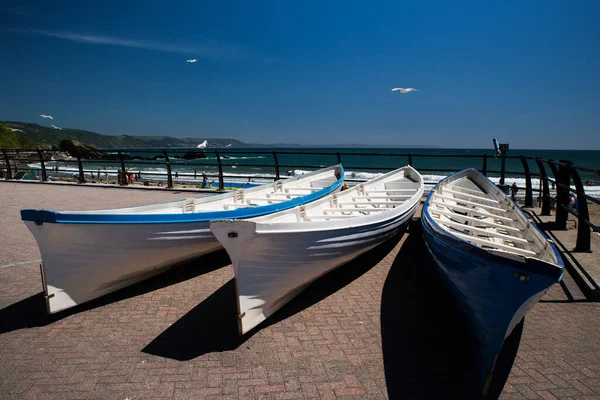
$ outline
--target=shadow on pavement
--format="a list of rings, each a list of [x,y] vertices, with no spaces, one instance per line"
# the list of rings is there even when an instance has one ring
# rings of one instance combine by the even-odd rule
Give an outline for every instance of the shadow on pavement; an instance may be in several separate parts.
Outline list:
[[[63,319],[71,315],[144,294],[161,288],[182,282],[213,271],[231,263],[225,250],[221,250],[175,266],[171,269],[146,280],[64,311],[53,314],[46,313],[46,306],[43,291],[0,310],[0,334],[26,328],[44,326]]]
[[[235,349],[263,328],[269,326],[287,318],[309,307],[334,293],[361,276],[382,260],[396,245],[400,240],[403,234],[399,233],[392,238],[350,262],[317,279],[295,298],[250,332],[242,336],[238,334],[236,292],[233,278],[209,297],[182,317],[145,347],[142,352],[176,360],[190,360],[207,353],[226,351]]]
[[[387,387],[390,399],[430,399],[445,398],[474,399],[481,398],[476,366],[477,354],[477,341],[466,319],[443,284],[428,253],[419,223],[411,224],[411,233],[402,246],[391,268],[383,288],[381,312],[382,346]],[[522,329],[522,322],[507,340],[499,359],[494,380],[487,398],[497,398],[500,394],[514,361]]]

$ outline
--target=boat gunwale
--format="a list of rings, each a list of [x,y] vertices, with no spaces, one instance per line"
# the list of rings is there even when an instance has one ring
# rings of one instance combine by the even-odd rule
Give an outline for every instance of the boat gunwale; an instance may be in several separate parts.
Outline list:
[[[126,224],[163,224],[208,222],[216,220],[251,218],[286,210],[314,201],[333,193],[342,186],[345,176],[345,172],[341,163],[329,167],[317,170],[291,179],[295,181],[308,178],[312,174],[319,174],[339,168],[340,172],[339,178],[320,190],[282,202],[253,207],[239,208],[232,210],[223,210],[183,213],[179,214],[156,213],[140,214],[131,213],[95,214],[91,213],[63,212],[49,210],[29,209],[21,210],[21,220],[26,221],[62,224],[109,224],[113,225]],[[199,204],[212,202],[235,196],[236,192],[232,192],[196,198],[202,200]],[[245,193],[253,193],[276,185],[282,180],[266,185],[261,185],[245,190]],[[159,204],[180,203],[186,201],[183,199]],[[155,204],[133,207],[124,207],[133,209],[151,206]],[[285,179],[284,183],[293,181]]]
[[[419,200],[423,197],[424,189],[424,180],[418,171],[409,164],[391,172],[363,183],[366,186],[370,182],[376,182],[389,177],[408,169],[413,171],[420,179],[419,183],[420,185],[409,199],[398,207],[390,208],[376,214],[362,215],[345,219],[335,219],[329,220],[323,219],[307,221],[275,222],[270,222],[270,220],[260,221],[256,221],[250,220],[245,222],[255,224],[255,231],[258,233],[281,233],[292,232],[297,233],[311,231],[323,232],[350,228],[354,229],[360,227],[383,221],[397,218],[412,210],[419,204]],[[319,202],[326,202],[331,193],[314,202],[309,205],[316,208]],[[259,217],[271,218],[276,216],[273,214]],[[283,212],[293,212],[296,210],[293,209],[283,210]],[[364,211],[360,209],[348,209],[348,211]],[[352,194],[348,191],[343,193],[344,196]],[[355,186],[349,190],[355,190]]]
[[[500,264],[506,264],[510,267],[557,279],[557,282],[561,280],[564,269],[564,262],[554,242],[545,235],[533,221],[530,221],[530,227],[536,230],[547,240],[552,249],[557,260],[556,264],[543,260],[538,257],[525,256],[507,251],[496,249],[488,249],[477,246],[467,240],[456,236],[442,228],[438,222],[432,217],[429,208],[431,199],[435,194],[439,186],[462,175],[467,175],[471,170],[487,179],[490,185],[495,185],[492,181],[474,168],[470,168],[450,175],[438,182],[431,190],[423,206],[422,214],[423,226],[437,236],[442,241],[449,245],[480,259]],[[523,211],[517,204],[513,202],[517,210],[526,217]]]

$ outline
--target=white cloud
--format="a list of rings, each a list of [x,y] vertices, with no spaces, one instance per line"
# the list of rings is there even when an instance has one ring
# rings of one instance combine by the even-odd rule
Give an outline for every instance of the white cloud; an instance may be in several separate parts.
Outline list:
[[[188,63],[196,63],[197,61],[197,59],[191,59],[186,61]]]
[[[39,116],[45,119],[52,119],[53,121],[53,117],[49,115],[46,115],[42,114]]]
[[[272,61],[272,58],[257,53],[241,45],[228,42],[213,40],[205,40],[201,43],[172,43],[157,41],[132,39],[98,35],[94,34],[85,34],[66,31],[56,31],[37,29],[14,29],[11,31],[23,34],[51,37],[76,42],[95,45],[108,45],[134,48],[165,52],[169,52],[183,54],[192,54],[198,57],[208,59],[220,59],[254,61]]]

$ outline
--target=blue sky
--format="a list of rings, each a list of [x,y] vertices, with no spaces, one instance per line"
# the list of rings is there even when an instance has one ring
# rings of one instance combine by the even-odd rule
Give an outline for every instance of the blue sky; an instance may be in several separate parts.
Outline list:
[[[41,2],[3,1],[0,35],[0,120],[17,120],[114,134],[236,138],[246,142],[321,144],[364,143],[384,145],[489,148],[493,136],[510,143],[511,148],[600,149],[600,1],[416,1],[406,2],[318,1],[204,2],[196,1],[158,2],[151,1]],[[390,92],[392,87],[416,87],[422,92],[402,95]],[[54,122],[39,118],[39,114],[54,115]]]

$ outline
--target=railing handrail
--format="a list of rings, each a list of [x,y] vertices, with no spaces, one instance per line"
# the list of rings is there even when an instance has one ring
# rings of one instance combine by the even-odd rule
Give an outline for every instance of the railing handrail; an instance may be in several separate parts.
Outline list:
[[[180,155],[191,152],[216,155],[216,162],[202,162],[203,158],[187,160],[186,164],[192,168],[196,166],[218,166],[218,175],[206,174],[210,177],[218,177],[220,190],[224,189],[224,178],[234,177],[223,172],[223,167],[232,166],[250,166],[262,168],[274,168],[274,176],[254,176],[258,179],[279,179],[281,169],[294,168],[319,168],[314,165],[302,165],[280,162],[279,155],[334,156],[339,164],[346,158],[381,157],[406,157],[409,165],[413,165],[414,158],[455,158],[482,159],[482,174],[499,174],[502,183],[506,175],[525,175],[525,187],[518,187],[525,190],[525,206],[533,206],[533,192],[541,192],[542,208],[542,215],[550,215],[552,198],[547,182],[555,183],[557,192],[556,226],[565,227],[569,213],[579,219],[576,250],[590,251],[589,227],[598,231],[597,226],[590,222],[587,201],[600,205],[600,201],[586,194],[578,172],[594,173],[600,176],[600,169],[578,166],[567,160],[555,160],[523,155],[510,156],[506,155],[498,156],[492,152],[468,154],[445,154],[384,151],[380,152],[358,153],[353,152],[309,149],[312,151],[265,149],[255,150],[221,148],[217,149],[166,148],[162,149],[103,149],[104,153],[109,152],[110,159],[83,159],[79,157],[54,157],[53,161],[78,163],[78,183],[85,183],[85,174],[95,172],[84,168],[84,164],[91,163],[99,164],[106,163],[119,164],[119,171],[127,171],[126,164],[157,164],[166,165],[167,173],[161,173],[153,170],[152,175],[167,176],[167,187],[173,187],[173,176],[172,165],[178,165],[181,158],[175,159],[170,158],[168,153]],[[18,168],[22,170],[41,170],[41,180],[45,181],[47,177],[47,168],[44,161],[48,159],[48,154],[66,154],[64,150],[45,149],[1,148],[0,162],[4,162],[10,180],[12,176],[12,160],[16,171],[19,163],[37,156],[40,162],[40,168]],[[238,162],[231,164],[223,161],[223,155],[239,155],[264,155],[271,159],[272,163],[248,164]],[[388,171],[396,168],[353,165],[345,164],[346,170],[355,169],[367,171]],[[506,171],[504,165],[506,159],[521,161],[522,171]],[[140,159],[125,159],[124,153],[155,153],[155,157]],[[499,158],[503,161],[501,170],[488,169],[487,164],[488,158]],[[578,203],[578,211],[568,208],[569,193],[576,194]],[[457,172],[455,168],[417,168],[424,172]],[[539,173],[530,172],[528,161],[535,161],[538,167]],[[534,189],[531,183],[532,177],[538,177],[541,189]],[[127,185],[127,176],[122,172],[118,180],[120,184]],[[544,166],[550,167],[554,179],[547,175]],[[347,181],[358,182],[365,180],[348,177]],[[182,172],[181,176],[191,176],[196,174]],[[130,171],[141,176],[141,171]]]

